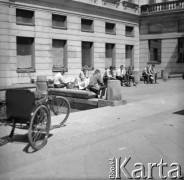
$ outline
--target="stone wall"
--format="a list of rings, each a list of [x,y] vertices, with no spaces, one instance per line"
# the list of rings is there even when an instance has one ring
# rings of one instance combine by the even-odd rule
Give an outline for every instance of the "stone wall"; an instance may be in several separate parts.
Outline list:
[[[174,73],[184,73],[184,63],[178,62],[178,39],[184,37],[184,29],[182,25],[183,21],[182,17],[183,13],[183,11],[178,11],[174,12],[170,12],[150,15],[141,16],[140,23],[140,70],[142,71],[143,68],[152,63],[150,62],[149,61],[149,40],[161,40],[161,62],[156,62],[155,64],[158,71],[160,72],[165,69],[169,71],[169,73],[173,74]]]
[[[139,17],[134,15],[124,14],[116,14],[114,10],[112,12],[108,9],[103,9],[101,16],[99,13],[95,15],[95,7],[88,14],[82,13],[82,9],[73,11],[47,7],[47,3],[43,6],[32,4],[31,1],[27,4],[21,2],[9,3],[0,2],[0,55],[0,86],[5,86],[20,83],[25,83],[30,82],[30,75],[34,80],[39,75],[45,75],[49,78],[53,78],[55,72],[52,72],[52,40],[54,39],[67,40],[68,73],[66,71],[66,77],[78,77],[81,67],[81,42],[86,41],[93,42],[94,48],[94,69],[99,68],[103,73],[105,66],[105,43],[111,43],[115,44],[116,50],[116,65],[118,68],[121,64],[125,64],[125,44],[134,45],[134,65],[136,69],[139,69],[139,27],[138,23]],[[35,72],[30,72],[30,74],[17,72],[17,50],[16,37],[29,37],[34,38],[35,60]],[[20,25],[16,24],[16,8],[25,9],[34,11],[35,19],[35,26],[30,26]],[[52,13],[66,15],[67,17],[67,29],[58,29],[52,28]],[[81,18],[93,19],[94,23],[94,33],[84,32],[81,31]],[[105,34],[105,22],[111,22],[116,24],[116,35]],[[126,25],[134,27],[134,37],[125,37],[125,27]],[[109,14],[113,13],[113,18],[109,18]],[[90,70],[90,74],[94,73]]]

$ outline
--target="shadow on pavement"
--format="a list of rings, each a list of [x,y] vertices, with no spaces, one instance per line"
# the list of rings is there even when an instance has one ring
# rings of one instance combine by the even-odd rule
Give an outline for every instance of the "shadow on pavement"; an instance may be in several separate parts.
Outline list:
[[[173,114],[184,115],[184,109],[179,111],[173,113]]]
[[[28,143],[24,149],[22,150],[27,153],[32,153],[36,151],[32,149],[29,143],[28,139],[28,135],[27,133],[25,134],[14,134],[12,141],[9,136],[5,136],[0,138],[0,146],[6,145],[6,144],[15,142],[22,143]],[[52,137],[53,135],[54,134],[49,134],[48,138]]]

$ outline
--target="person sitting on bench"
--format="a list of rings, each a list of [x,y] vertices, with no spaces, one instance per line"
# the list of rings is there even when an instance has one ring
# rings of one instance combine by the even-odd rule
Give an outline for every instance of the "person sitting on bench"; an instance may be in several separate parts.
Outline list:
[[[89,84],[89,76],[88,67],[85,65],[82,69],[80,73],[79,74],[79,78],[77,79],[78,83],[76,84],[78,84],[78,88],[82,90],[85,90]]]
[[[123,86],[125,81],[125,72],[124,67],[122,64],[120,67],[116,72],[116,79],[120,80],[121,86]]]
[[[67,82],[63,75],[64,75],[65,71],[63,67],[56,75],[55,73],[54,80],[54,88],[65,88],[63,87],[70,88],[70,89],[74,86],[74,82]]]
[[[131,86],[130,83],[131,79],[133,83],[133,86],[136,86],[135,79],[132,71],[132,67],[130,65],[126,71],[126,75],[124,76],[126,76],[127,86]]]
[[[99,93],[100,94],[100,98],[101,98],[105,95],[106,87],[103,82],[101,77],[101,73],[100,70],[96,69],[90,79],[88,87],[89,90],[95,93],[97,98],[98,98]]]
[[[152,83],[153,82],[153,78],[151,72],[150,73],[150,68],[148,65],[147,67],[143,69],[143,71],[142,75],[144,79],[144,84],[146,80],[147,84],[150,82]]]

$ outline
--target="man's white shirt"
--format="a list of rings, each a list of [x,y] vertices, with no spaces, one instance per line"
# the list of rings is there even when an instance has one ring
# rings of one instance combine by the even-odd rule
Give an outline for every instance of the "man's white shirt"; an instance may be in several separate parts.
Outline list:
[[[124,69],[120,70],[122,69],[118,69],[116,72],[116,76],[121,76],[121,77],[125,75],[125,70]]]
[[[67,83],[64,77],[63,78],[63,74],[62,76],[60,72],[56,74],[55,73],[54,80],[54,84],[56,84]]]

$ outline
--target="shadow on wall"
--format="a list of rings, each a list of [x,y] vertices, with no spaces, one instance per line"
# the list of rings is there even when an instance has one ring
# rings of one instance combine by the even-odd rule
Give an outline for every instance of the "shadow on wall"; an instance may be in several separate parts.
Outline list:
[[[169,74],[178,74],[182,73],[183,74],[184,72],[184,61],[183,62],[183,63],[179,62],[178,63],[179,55],[179,42],[180,44],[180,50],[182,47],[182,51],[183,53],[181,57],[183,58],[181,59],[184,60],[184,44],[184,40],[182,42],[182,45],[181,42],[180,43],[178,39],[178,43],[177,43],[173,53],[169,60],[168,61],[166,66],[164,70],[168,71]],[[183,38],[184,39],[184,36],[184,35],[180,38]]]

